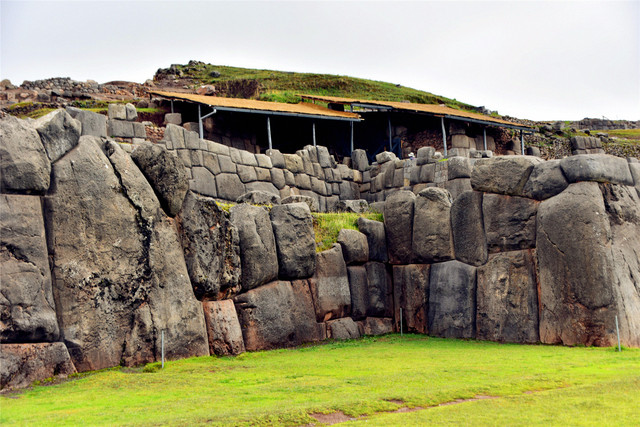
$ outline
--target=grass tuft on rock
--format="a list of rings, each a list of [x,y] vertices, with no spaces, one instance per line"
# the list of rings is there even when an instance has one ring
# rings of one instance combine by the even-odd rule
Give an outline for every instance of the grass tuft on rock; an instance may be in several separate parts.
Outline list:
[[[316,244],[316,251],[321,252],[325,250],[330,249],[333,244],[337,242],[338,235],[341,229],[351,229],[358,230],[357,221],[359,217],[363,217],[372,220],[383,222],[383,215],[379,213],[312,213],[314,220],[314,228]]]

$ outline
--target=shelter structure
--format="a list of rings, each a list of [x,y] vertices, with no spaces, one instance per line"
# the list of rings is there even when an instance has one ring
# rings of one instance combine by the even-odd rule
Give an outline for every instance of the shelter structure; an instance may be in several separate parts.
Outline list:
[[[469,129],[467,133],[482,131],[482,145],[475,147],[454,147],[458,148],[474,148],[485,151],[493,149],[487,144],[487,128],[498,127],[520,130],[520,138],[521,152],[524,152],[524,134],[533,132],[532,128],[497,118],[467,111],[459,110],[442,105],[372,100],[328,96],[308,95],[300,95],[303,99],[313,103],[319,102],[328,104],[329,108],[343,111],[347,109],[351,112],[357,112],[365,120],[356,128],[357,132],[355,139],[359,144],[352,148],[365,148],[372,155],[387,148],[402,157],[399,134],[394,128],[405,128],[409,126],[415,129],[426,128],[441,128],[442,141],[445,157],[451,144],[452,135],[448,135],[447,127],[459,130],[464,129],[464,125],[472,124],[477,125]]]

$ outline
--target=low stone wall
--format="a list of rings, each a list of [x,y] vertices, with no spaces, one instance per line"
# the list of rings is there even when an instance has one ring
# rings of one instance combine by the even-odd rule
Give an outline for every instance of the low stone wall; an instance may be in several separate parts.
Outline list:
[[[0,305],[0,377],[3,387],[20,387],[52,375],[151,362],[160,359],[162,333],[168,359],[291,346],[332,338],[343,339],[400,330],[449,337],[475,338],[509,342],[613,345],[617,315],[623,345],[640,347],[640,164],[601,154],[579,155],[548,163],[530,155],[441,161],[433,151],[424,148],[415,161],[397,162],[390,153],[382,153],[372,166],[355,151],[352,166],[336,165],[324,147],[307,147],[294,155],[273,152],[257,155],[201,139],[177,126],[167,126],[164,144],[141,143],[122,145],[105,136],[106,122],[95,113],[59,110],[33,122],[8,116],[0,119],[0,278],[4,293]],[[338,201],[370,196],[384,200],[384,223],[359,219],[359,230],[342,230],[334,247],[316,254],[310,208],[304,203],[286,203],[268,208],[239,203],[226,212],[214,200],[223,194],[228,201],[252,188],[275,195],[309,194],[322,210]]]

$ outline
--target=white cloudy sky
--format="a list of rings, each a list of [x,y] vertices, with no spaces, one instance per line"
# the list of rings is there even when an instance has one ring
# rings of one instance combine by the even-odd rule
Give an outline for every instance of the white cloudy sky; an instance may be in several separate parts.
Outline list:
[[[152,77],[157,68],[194,59],[217,64],[292,71],[339,74],[392,82],[487,107],[505,114],[537,120],[570,119],[605,116],[611,119],[640,119],[640,1],[359,1],[321,2],[299,1],[280,2],[262,1],[13,1],[1,0],[1,47],[0,78],[9,78],[13,83],[56,76],[68,76],[78,80],[127,80],[141,82]]]

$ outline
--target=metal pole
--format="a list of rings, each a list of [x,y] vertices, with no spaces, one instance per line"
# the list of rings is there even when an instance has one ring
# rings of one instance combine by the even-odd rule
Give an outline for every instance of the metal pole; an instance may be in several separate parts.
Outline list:
[[[487,142],[486,131],[486,127],[484,127],[483,130],[483,137],[484,147],[484,151],[487,151]]]
[[[621,352],[620,338],[619,331],[618,322],[618,318],[616,314],[615,319],[616,329],[618,345],[618,352]]]
[[[199,103],[198,105],[198,118],[199,134],[199,138],[202,139],[203,139],[203,122],[201,112],[201,107]]]
[[[520,130],[520,134],[521,148],[521,154],[523,155],[525,154],[524,145],[523,130]]]
[[[161,333],[161,365],[163,369],[164,367],[165,356],[164,343],[164,330],[162,330]]]
[[[390,151],[393,152],[394,152],[393,148],[392,133],[391,127],[390,114],[388,117],[388,123],[389,141]]]
[[[174,103],[173,98],[171,101],[170,99],[171,107],[171,113],[174,113]]]
[[[403,311],[401,307],[400,309],[400,326],[401,338],[403,335]]]
[[[351,153],[353,153],[354,149],[354,124],[352,120],[350,123],[350,145]]]
[[[267,123],[268,141],[270,151],[273,147],[272,146],[272,138],[271,131],[270,118],[271,117],[267,116]]]
[[[447,155],[447,142],[446,131],[444,121],[444,117],[441,117],[442,135],[443,137],[444,153],[445,158]]]
[[[316,146],[316,127],[315,122],[316,121],[312,122],[312,126],[313,142],[313,146]]]

